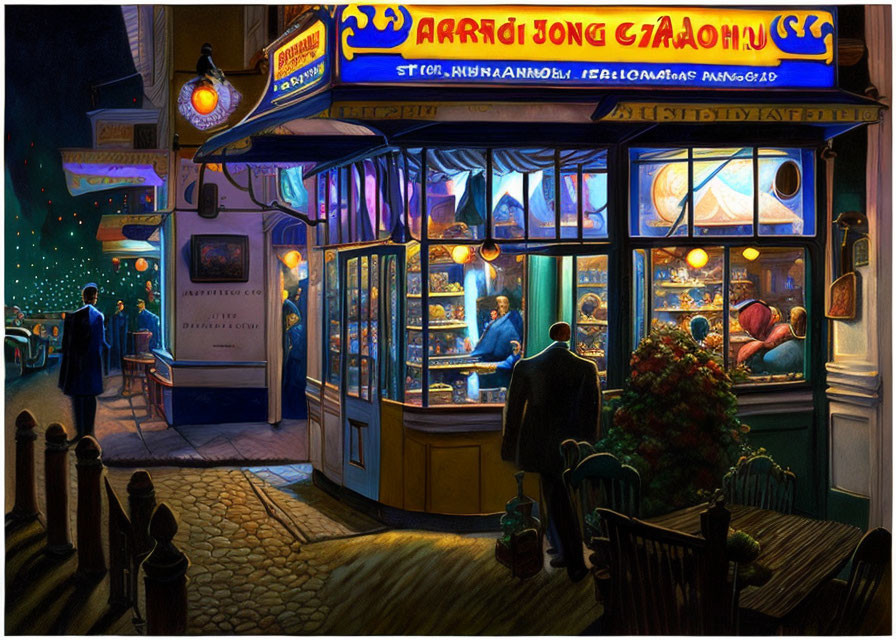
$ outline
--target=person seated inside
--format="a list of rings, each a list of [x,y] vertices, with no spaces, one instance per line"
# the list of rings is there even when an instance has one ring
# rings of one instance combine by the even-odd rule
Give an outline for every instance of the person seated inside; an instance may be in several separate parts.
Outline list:
[[[471,356],[479,359],[481,363],[498,365],[514,355],[514,342],[520,344],[522,340],[522,330],[523,322],[519,311],[510,309],[510,302],[507,296],[496,296],[497,318],[489,323],[485,328],[475,349],[471,352]],[[480,388],[491,388],[506,387],[510,380],[510,370],[487,367],[492,373],[480,377]]]
[[[805,362],[803,341],[806,334],[807,313],[804,307],[796,306],[790,310],[790,323],[776,322],[773,308],[758,300],[753,300],[742,306],[739,313],[738,320],[742,327],[754,340],[743,345],[737,355],[737,365],[745,364],[753,374],[801,373]]]

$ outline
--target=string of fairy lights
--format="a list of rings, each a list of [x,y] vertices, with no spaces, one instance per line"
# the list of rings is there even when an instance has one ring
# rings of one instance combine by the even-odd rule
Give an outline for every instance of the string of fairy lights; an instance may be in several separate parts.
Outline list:
[[[85,282],[96,282],[100,291],[98,306],[105,314],[114,312],[116,300],[122,299],[131,308],[142,298],[151,310],[158,305],[159,262],[151,258],[113,258],[102,253],[102,243],[95,238],[101,215],[149,210],[153,208],[152,196],[147,192],[127,191],[120,189],[72,197],[65,188],[60,162],[47,162],[47,151],[40,152],[31,141],[24,158],[25,179],[18,190],[13,187],[9,170],[6,175],[5,255],[4,300],[6,307],[18,306],[27,316],[73,310],[81,306],[80,291]],[[24,208],[20,198],[32,198]],[[128,201],[136,197],[137,203]]]

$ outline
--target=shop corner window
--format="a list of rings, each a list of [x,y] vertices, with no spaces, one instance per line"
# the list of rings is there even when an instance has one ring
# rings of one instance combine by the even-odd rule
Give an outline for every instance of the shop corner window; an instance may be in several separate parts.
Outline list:
[[[651,326],[662,324],[677,326],[705,348],[715,353],[739,383],[783,382],[804,379],[807,354],[806,343],[808,319],[806,303],[806,250],[801,248],[763,247],[697,247],[664,247],[636,250],[634,254],[634,332],[636,341],[643,339]]]
[[[814,180],[814,155],[811,150],[736,147],[728,148],[631,149],[630,233],[634,237],[686,237],[811,236],[815,235]]]
[[[524,315],[523,287],[525,256],[504,253],[490,264],[478,256],[478,246],[466,244],[440,244],[422,248],[414,242],[407,249],[407,349],[405,391],[408,404],[443,405],[477,403],[504,403],[513,365],[523,355]]]
[[[607,239],[607,150],[560,150],[551,148],[531,149],[486,149],[431,150],[427,151],[427,204],[429,239],[484,239],[487,209],[491,207],[492,237],[499,240],[526,239]]]

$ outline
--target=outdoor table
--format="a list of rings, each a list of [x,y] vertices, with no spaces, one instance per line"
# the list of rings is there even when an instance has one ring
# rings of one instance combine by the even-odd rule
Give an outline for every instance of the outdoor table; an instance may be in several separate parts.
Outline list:
[[[758,615],[759,619],[780,623],[823,584],[834,577],[845,566],[863,534],[859,528],[838,522],[817,520],[741,505],[725,505],[731,513],[730,528],[745,531],[760,543],[761,549],[757,562],[771,569],[772,575],[767,583],[759,587],[744,587],[740,599],[740,610]],[[700,513],[707,508],[702,504],[651,519],[652,524],[700,536]]]
[[[123,357],[123,372],[125,393],[129,395],[132,393],[132,387],[135,382],[139,382],[141,386],[141,392],[148,397],[147,388],[147,379],[148,371],[155,361],[154,357],[147,354],[138,354],[136,355],[127,355]],[[147,405],[149,401],[147,397]]]

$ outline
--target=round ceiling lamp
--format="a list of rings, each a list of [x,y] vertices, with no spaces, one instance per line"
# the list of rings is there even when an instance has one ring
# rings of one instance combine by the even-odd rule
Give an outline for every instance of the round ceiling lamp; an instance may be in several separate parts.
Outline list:
[[[706,251],[700,248],[690,250],[686,257],[686,260],[689,265],[694,268],[702,268],[707,264],[709,257]]]
[[[490,262],[498,258],[501,252],[499,248],[492,238],[487,238],[481,246],[479,252],[482,258],[487,261]]]
[[[759,257],[760,253],[757,249],[752,247],[748,247],[742,252],[742,256],[749,261],[753,261]]]

